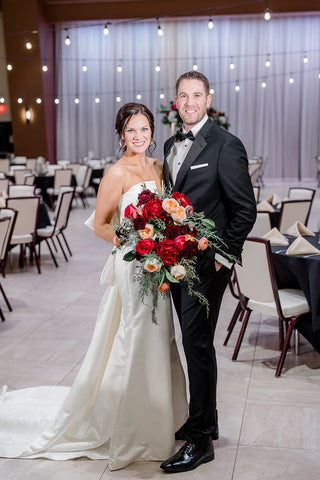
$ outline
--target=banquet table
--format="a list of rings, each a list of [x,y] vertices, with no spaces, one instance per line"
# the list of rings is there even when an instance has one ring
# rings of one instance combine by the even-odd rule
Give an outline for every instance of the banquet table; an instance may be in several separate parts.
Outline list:
[[[286,255],[286,251],[288,247],[277,245],[272,245],[273,260],[278,288],[298,288],[303,291],[309,304],[311,313],[312,330],[319,333],[320,329],[320,254],[312,254]],[[315,247],[320,250],[319,233],[316,233],[316,237],[310,236],[302,237]],[[289,241],[290,246],[296,237],[285,235]]]
[[[53,187],[54,179],[54,175],[39,175],[35,177],[35,184],[37,189],[38,187],[41,191],[40,193],[43,199],[47,205],[51,206],[51,204],[49,196],[46,192],[46,188]],[[72,175],[71,182],[71,186],[76,186],[76,179],[75,175]]]

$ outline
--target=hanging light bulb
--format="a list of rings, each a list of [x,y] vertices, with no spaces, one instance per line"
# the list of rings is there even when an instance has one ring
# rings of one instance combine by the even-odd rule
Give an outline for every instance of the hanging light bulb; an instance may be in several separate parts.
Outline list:
[[[194,71],[197,71],[198,69],[199,68],[197,63],[194,63],[193,68]]]
[[[10,64],[7,65],[7,70],[10,71],[13,69],[12,65]]]
[[[19,105],[20,104],[24,101],[23,100],[20,96],[17,101],[18,101]]]
[[[47,72],[48,71],[48,67],[45,63],[42,67],[42,71],[45,72]]]
[[[65,40],[65,42],[64,42],[66,46],[70,46],[71,42],[70,38],[68,34],[68,29],[65,29],[67,34]]]
[[[25,112],[25,118],[27,123],[29,123],[31,119],[31,113],[29,107],[26,107]]]
[[[309,60],[307,55],[305,55],[303,59],[303,63],[306,63],[304,64],[308,63]]]
[[[155,71],[158,72],[160,72],[161,69],[159,64],[158,63],[155,67]]]
[[[41,98],[38,97],[36,100],[37,104],[41,104],[42,101]]]
[[[117,67],[117,70],[119,73],[122,72],[123,68],[121,64],[120,63]]]
[[[5,103],[5,98],[4,97],[0,97],[0,103],[3,103],[1,104]]]
[[[213,95],[215,91],[214,92],[214,88],[211,88],[209,92],[212,96]]]
[[[264,79],[261,83],[261,87],[264,88],[268,87],[267,86],[267,84],[265,80]]]
[[[292,75],[293,74],[290,74],[289,83],[292,84],[294,83],[294,79]]]
[[[118,96],[117,95],[116,100],[118,103],[121,102],[121,98],[122,97]]]
[[[87,72],[88,68],[84,60],[82,66],[82,71],[85,72]]]
[[[100,99],[97,95],[95,98],[95,102],[96,104],[100,103]]]
[[[158,36],[161,36],[159,37],[163,36],[163,32],[164,33],[159,22],[159,17],[156,17],[156,19],[158,23],[158,31],[157,29]]]
[[[209,18],[208,25],[208,27],[210,30],[214,28],[214,24],[211,18]]]
[[[137,94],[136,97],[138,100],[141,100],[142,97],[141,94]]]
[[[60,102],[59,98],[55,98],[55,100],[54,101],[57,106]]]
[[[269,21],[271,18],[271,14],[269,8],[266,8],[265,11],[264,15],[264,19],[265,21]]]
[[[80,102],[80,101],[78,97],[76,97],[74,101],[75,104],[79,104]]]
[[[271,65],[271,62],[269,56],[269,54],[266,60],[265,65],[268,69]]]
[[[159,99],[164,99],[165,97],[164,93],[162,92],[161,92],[159,97],[161,98]]]
[[[104,28],[103,30],[103,34],[106,36],[109,34],[108,23],[106,23]]]
[[[238,92],[240,91],[240,87],[238,83],[238,81],[235,86],[235,91]]]
[[[29,50],[33,49],[32,48],[32,45],[30,41],[27,40],[25,44],[26,48]]]
[[[231,60],[229,66],[230,69],[233,70],[235,69],[235,65],[233,61],[233,59],[231,56]]]

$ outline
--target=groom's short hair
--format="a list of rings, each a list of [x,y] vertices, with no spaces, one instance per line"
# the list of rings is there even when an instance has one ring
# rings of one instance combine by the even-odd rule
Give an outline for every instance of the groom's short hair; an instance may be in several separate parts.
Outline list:
[[[176,94],[178,94],[178,92],[179,86],[182,80],[187,79],[194,79],[202,81],[202,84],[203,82],[206,93],[206,95],[209,95],[210,86],[207,77],[203,74],[197,71],[190,71],[181,75],[178,79],[176,83]]]

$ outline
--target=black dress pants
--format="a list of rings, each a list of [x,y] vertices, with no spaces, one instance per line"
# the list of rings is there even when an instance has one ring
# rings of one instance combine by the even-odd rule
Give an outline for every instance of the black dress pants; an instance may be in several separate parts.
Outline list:
[[[182,338],[187,364],[190,395],[188,429],[191,437],[198,448],[205,451],[208,446],[211,431],[215,428],[217,420],[216,407],[217,369],[215,349],[213,344],[215,331],[223,295],[231,275],[231,270],[223,266],[216,272],[213,261],[210,266],[197,272],[200,281],[194,284],[194,290],[202,293],[208,299],[210,311],[208,315],[206,306],[201,305],[197,297],[189,294],[186,282],[171,285],[173,299],[180,323],[182,334]]]

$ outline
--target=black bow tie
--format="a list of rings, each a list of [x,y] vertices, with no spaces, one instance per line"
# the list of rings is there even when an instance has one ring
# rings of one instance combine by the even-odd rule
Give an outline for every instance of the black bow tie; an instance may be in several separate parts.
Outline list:
[[[181,141],[187,139],[188,139],[194,142],[195,138],[191,130],[184,134],[180,128],[176,133],[176,139],[177,141]]]

